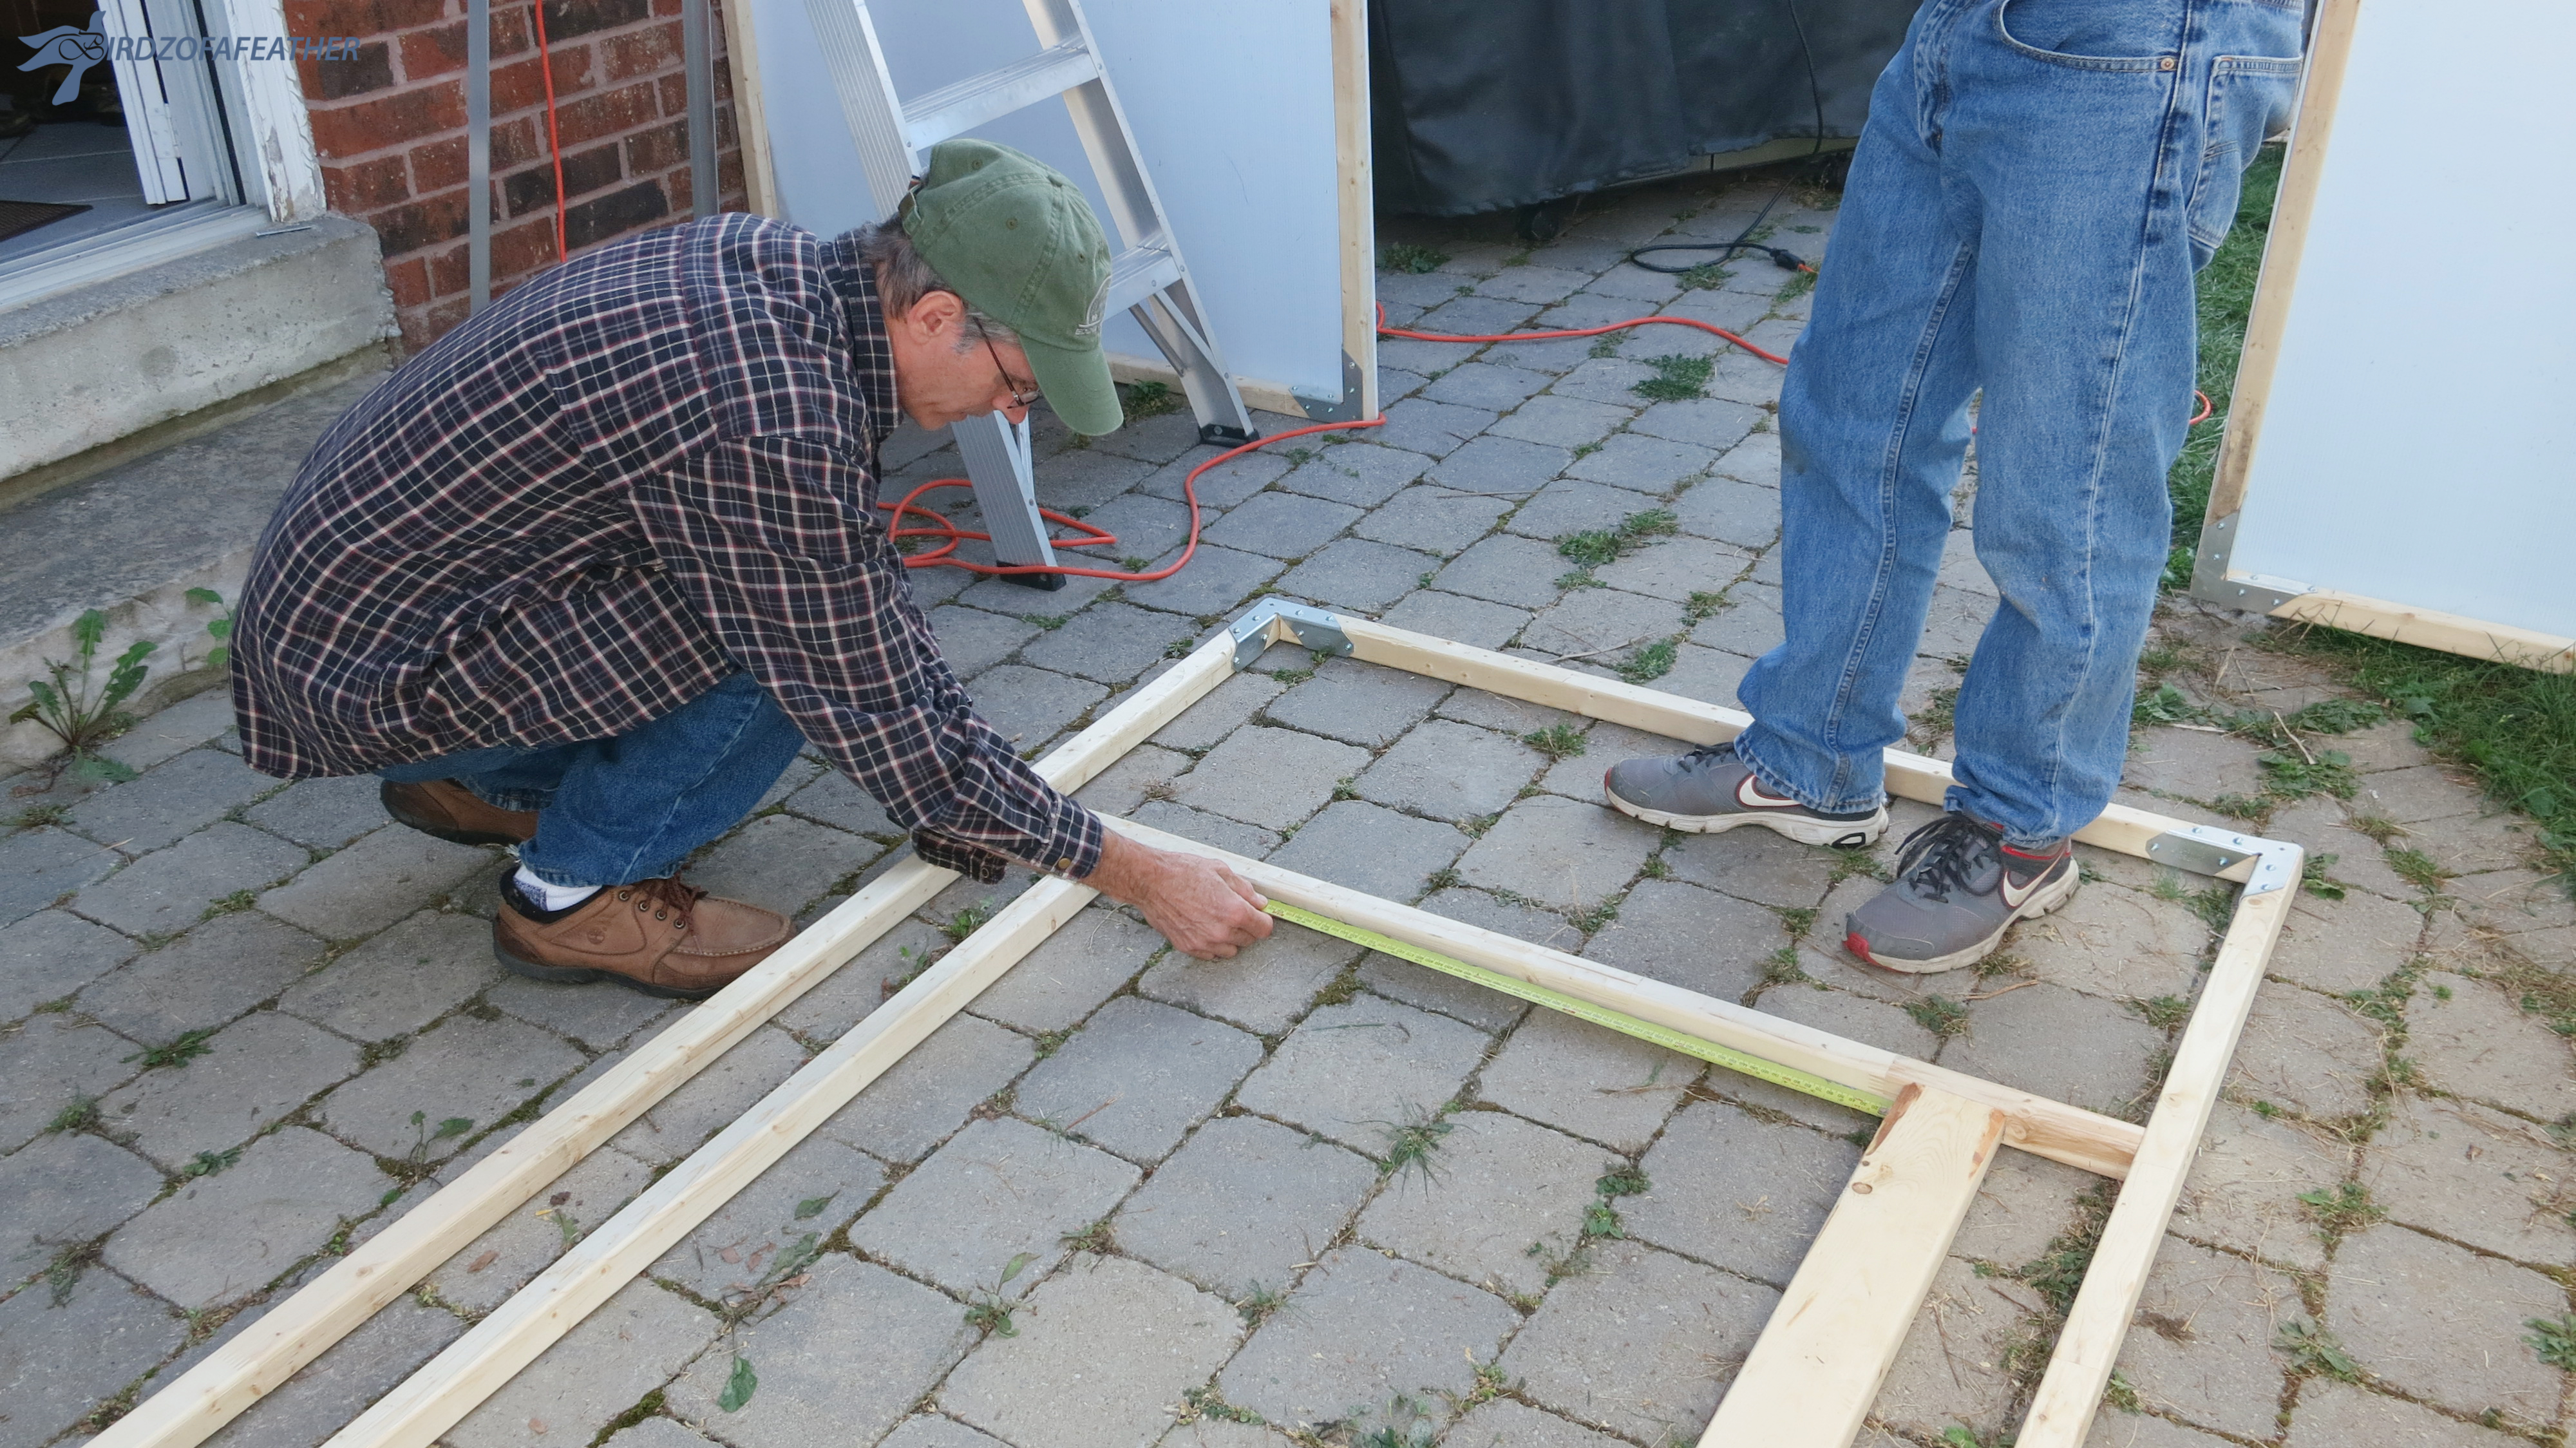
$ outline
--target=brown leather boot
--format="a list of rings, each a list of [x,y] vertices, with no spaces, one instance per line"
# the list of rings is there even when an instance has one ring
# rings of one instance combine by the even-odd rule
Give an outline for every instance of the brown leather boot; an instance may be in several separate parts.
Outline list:
[[[539,912],[505,881],[494,925],[494,950],[501,965],[517,974],[548,982],[579,983],[608,979],[654,996],[692,1000],[704,998],[753,967],[791,936],[790,922],[781,914],[742,902],[711,896],[672,877],[606,888],[561,912]]]
[[[469,845],[520,844],[534,838],[539,815],[532,811],[512,811],[487,803],[453,779],[411,784],[384,783],[380,789],[380,801],[393,820],[438,838]]]

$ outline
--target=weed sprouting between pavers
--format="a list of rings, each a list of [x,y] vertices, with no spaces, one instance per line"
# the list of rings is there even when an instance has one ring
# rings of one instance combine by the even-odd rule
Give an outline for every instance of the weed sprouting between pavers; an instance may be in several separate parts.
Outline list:
[[[1388,243],[1379,252],[1379,269],[1416,274],[1429,274],[1451,259],[1450,255],[1428,246],[1407,242]]]
[[[208,1053],[211,1049],[208,1040],[213,1032],[207,1028],[187,1032],[161,1045],[147,1046],[138,1053],[121,1058],[123,1063],[139,1063],[144,1070],[184,1067],[190,1060]]]
[[[1938,1038],[1947,1039],[1963,1034],[1970,1028],[1969,1012],[1964,1004],[1939,995],[1929,995],[1905,1005],[1904,1009],[1918,1024]]]
[[[948,921],[937,928],[953,943],[961,943],[976,930],[993,918],[998,908],[994,901],[987,899],[957,910]]]
[[[981,1290],[965,1310],[964,1319],[970,1325],[987,1334],[1008,1338],[1018,1335],[1012,1320],[1012,1307],[999,1293],[1037,1257],[1033,1252],[1022,1252],[1012,1257],[1001,1270],[994,1289]]]
[[[1655,508],[1627,515],[1613,528],[1587,530],[1565,535],[1557,540],[1557,552],[1586,571],[1613,562],[1642,547],[1648,538],[1673,534],[1678,530],[1678,517],[1669,509]]]
[[[1457,1126],[1443,1118],[1457,1104],[1451,1101],[1437,1111],[1426,1111],[1415,1105],[1407,1105],[1403,1123],[1374,1122],[1387,1138],[1388,1146],[1378,1168],[1381,1178],[1400,1178],[1417,1171],[1427,1185],[1438,1180],[1439,1172],[1432,1158],[1445,1139]]]
[[[2335,1185],[2297,1194],[2297,1200],[2307,1208],[2318,1227],[2320,1237],[2329,1244],[2384,1217],[2385,1211],[2373,1202],[2366,1187],[2357,1181],[2345,1181]]]
[[[2552,1319],[2535,1317],[2525,1321],[2524,1326],[2532,1331],[2523,1340],[2546,1364],[2567,1371],[2576,1371],[2576,1313]]]
[[[2358,1384],[2362,1376],[2359,1366],[2332,1332],[2310,1321],[2295,1318],[2279,1324],[2272,1346],[2290,1359],[2293,1372],[2307,1376],[2323,1376]]]
[[[1552,760],[1559,760],[1582,756],[1588,748],[1584,733],[1568,724],[1556,723],[1520,736],[1523,742]]]
[[[1641,645],[1626,659],[1615,666],[1615,671],[1624,681],[1641,685],[1662,677],[1671,671],[1677,661],[1677,640],[1663,639]]]

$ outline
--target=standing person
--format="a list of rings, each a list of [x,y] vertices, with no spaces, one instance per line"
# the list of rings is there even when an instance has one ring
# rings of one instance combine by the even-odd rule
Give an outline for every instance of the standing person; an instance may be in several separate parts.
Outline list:
[[[1065,177],[1020,153],[979,141],[943,143],[895,221],[829,240],[753,216],[724,215],[614,243],[538,277],[401,367],[324,434],[259,544],[234,632],[233,684],[246,760],[286,778],[377,772],[392,817],[445,839],[519,847],[493,926],[496,957],[513,972],[552,981],[611,980],[655,995],[700,998],[741,974],[789,938],[784,916],[682,884],[680,863],[742,819],[809,742],[883,804],[926,860],[992,882],[1008,860],[1094,884],[1195,956],[1222,958],[1270,932],[1258,894],[1219,864],[1126,842],[1038,777],[974,710],[907,589],[903,561],[879,520],[877,448],[901,410],[928,429],[993,410],[1018,421],[1042,392],[1075,431],[1103,434],[1123,421],[1099,338],[1111,258],[1095,216]]]
[[[2124,762],[2135,671],[2171,540],[2166,475],[2184,440],[2197,354],[2194,280],[2233,224],[2243,169],[2261,142],[2286,124],[2300,66],[2302,0],[1928,0],[1877,83],[1807,327],[1793,350],[1781,400],[1784,642],[1756,663],[1738,690],[1757,722],[1729,746],[1619,763],[1604,779],[1613,806],[1650,822],[1701,832],[1754,824],[1815,844],[1867,845],[1886,831],[1881,751],[1903,737],[1898,698],[1925,623],[1979,390],[1974,546],[2001,595],[1956,700],[1956,771],[1943,816],[1905,840],[1895,881],[1845,919],[1847,949],[1880,967],[1927,973],[1970,965],[1996,948],[2009,924],[2061,906],[2079,885],[2069,838],[2108,805]]]

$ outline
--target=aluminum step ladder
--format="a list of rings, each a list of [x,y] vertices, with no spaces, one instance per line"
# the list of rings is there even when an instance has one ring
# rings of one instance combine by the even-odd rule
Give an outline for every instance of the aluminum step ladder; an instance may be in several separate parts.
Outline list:
[[[1189,275],[1077,0],[1023,0],[1041,48],[1037,54],[905,102],[897,94],[865,0],[807,0],[812,23],[835,82],[877,215],[890,217],[937,143],[1061,95],[1106,198],[1120,250],[1113,260],[1106,310],[1128,309],[1178,373],[1204,443],[1231,447],[1255,439],[1248,413],[1215,345]],[[1029,428],[992,413],[955,423],[952,429],[998,562],[1011,565],[1053,565],[1057,560],[1036,505]],[[1028,586],[1052,590],[1065,585],[1063,573],[1005,575]]]

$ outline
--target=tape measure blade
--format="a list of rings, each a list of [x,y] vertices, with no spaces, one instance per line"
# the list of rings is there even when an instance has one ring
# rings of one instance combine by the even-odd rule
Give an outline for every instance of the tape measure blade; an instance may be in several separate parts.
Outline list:
[[[1278,918],[1519,998],[1690,1057],[1875,1116],[1884,1116],[1893,1103],[1870,1093],[1598,1005],[1550,988],[1451,957],[1275,899],[1265,907]]]

